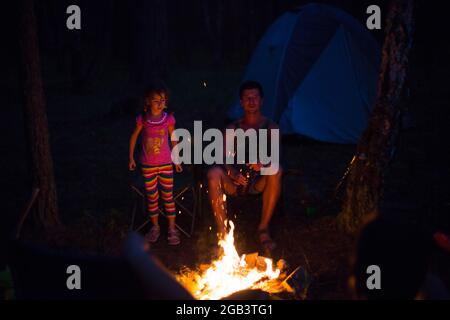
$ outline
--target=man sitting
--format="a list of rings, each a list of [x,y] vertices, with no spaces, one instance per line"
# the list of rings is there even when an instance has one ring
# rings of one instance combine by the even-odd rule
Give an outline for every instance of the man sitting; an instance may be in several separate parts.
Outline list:
[[[227,165],[214,167],[208,171],[208,192],[218,229],[219,235],[223,236],[226,232],[225,220],[227,219],[226,214],[226,204],[223,200],[223,194],[234,196],[240,194],[253,194],[262,193],[262,209],[261,218],[258,227],[259,240],[265,249],[270,251],[275,248],[275,242],[271,239],[269,231],[269,224],[280,195],[281,185],[281,168],[269,175],[262,175],[260,171],[268,166],[258,162],[251,164],[247,162],[241,165]],[[266,117],[261,114],[261,106],[263,102],[263,91],[262,87],[258,82],[252,81],[246,81],[240,88],[239,92],[241,105],[244,111],[244,116],[230,124],[226,129],[242,129],[244,132],[250,129],[254,129],[258,132],[259,129],[267,129],[269,132],[267,136],[271,136],[270,131],[274,129],[278,129],[278,125]],[[279,143],[279,141],[270,141],[267,143]],[[245,147],[246,152],[250,149]]]

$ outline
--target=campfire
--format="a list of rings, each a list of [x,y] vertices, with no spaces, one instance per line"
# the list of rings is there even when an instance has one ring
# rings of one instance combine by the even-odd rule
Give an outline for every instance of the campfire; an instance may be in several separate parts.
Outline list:
[[[192,270],[188,269],[184,270],[177,276],[177,280],[191,292],[195,298],[203,300],[217,300],[228,296],[236,292],[248,289],[259,289],[269,293],[293,292],[293,289],[286,283],[288,278],[284,272],[286,264],[283,260],[279,260],[274,267],[272,259],[267,258],[260,256],[256,253],[239,255],[234,245],[234,225],[232,221],[229,221],[230,231],[218,243],[223,252],[218,259],[207,265],[202,265],[196,270]]]

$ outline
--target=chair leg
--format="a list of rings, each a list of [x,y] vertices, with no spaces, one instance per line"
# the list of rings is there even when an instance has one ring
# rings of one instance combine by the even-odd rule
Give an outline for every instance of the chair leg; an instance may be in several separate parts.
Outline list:
[[[137,232],[144,228],[150,221],[148,218],[143,224],[142,224],[135,230],[133,231]]]
[[[131,223],[130,230],[133,230],[136,216],[136,211],[138,206],[137,201],[138,203],[139,198],[143,200],[141,202],[140,200],[142,213],[144,215],[146,214],[145,201],[145,195],[135,186],[131,184],[130,186],[133,193],[134,202],[133,206]],[[139,231],[143,228],[151,221],[149,219],[145,219],[147,220],[133,231],[137,232]]]
[[[190,238],[193,234],[195,228],[196,216],[199,211],[201,211],[201,201],[198,200],[201,199],[201,191],[196,192],[196,188],[191,186],[192,187],[186,187],[175,196],[174,195],[174,200],[178,206],[190,215],[192,219],[189,232],[182,227],[178,224],[175,224],[177,228],[185,235]],[[130,230],[133,230],[136,218],[136,212],[138,204],[139,198],[142,199],[141,206],[143,215],[144,217],[146,213],[145,200],[145,196],[135,185],[130,185],[133,192],[134,201],[133,205],[131,223]],[[185,192],[189,191],[189,188],[193,194],[193,209],[192,211],[187,208],[177,201]],[[141,225],[134,230],[136,232],[140,231],[143,228],[151,221],[147,218]],[[159,210],[160,214],[165,217],[167,216],[160,208]],[[201,190],[200,188],[197,190]]]
[[[129,231],[133,231],[135,219],[136,212],[137,206],[137,199],[134,195],[134,194],[132,195],[134,199],[133,201],[133,205],[132,214],[129,230]]]

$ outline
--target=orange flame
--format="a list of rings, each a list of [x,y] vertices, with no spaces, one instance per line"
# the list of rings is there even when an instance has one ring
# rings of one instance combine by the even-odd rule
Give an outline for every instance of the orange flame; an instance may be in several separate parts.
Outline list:
[[[206,300],[216,300],[230,295],[236,292],[247,289],[261,289],[270,293],[272,288],[274,292],[280,292],[275,287],[271,288],[270,281],[277,279],[280,275],[281,270],[277,268],[274,271],[272,260],[264,257],[258,257],[257,262],[253,266],[249,265],[245,255],[239,256],[234,245],[234,224],[229,220],[230,230],[223,239],[219,240],[219,246],[223,249],[223,253],[220,258],[212,263],[206,271],[202,272],[193,272],[189,274],[177,276],[178,281],[187,287],[197,299]]]

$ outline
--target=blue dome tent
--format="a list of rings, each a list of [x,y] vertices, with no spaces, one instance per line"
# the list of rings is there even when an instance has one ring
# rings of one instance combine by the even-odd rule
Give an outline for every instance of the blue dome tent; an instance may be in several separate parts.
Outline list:
[[[380,58],[380,47],[367,29],[353,17],[339,9],[319,4],[310,4],[284,14],[272,24],[258,45],[248,66],[243,80],[255,80],[261,83],[265,93],[262,111],[265,115],[279,122],[282,134],[299,134],[321,141],[335,143],[356,143],[366,126],[375,101]],[[227,115],[232,119],[240,118],[243,112],[237,97]]]

